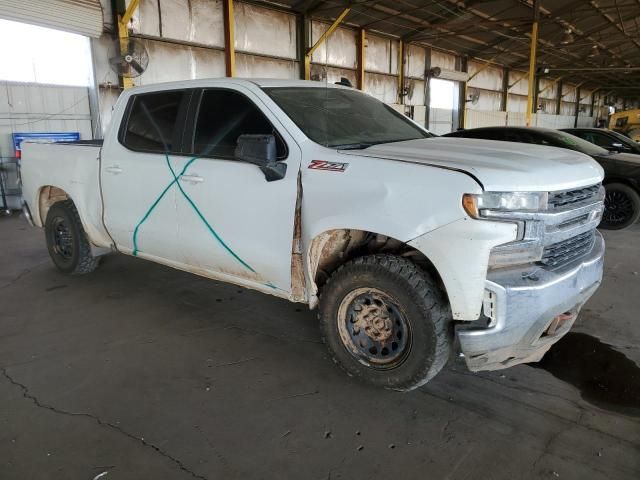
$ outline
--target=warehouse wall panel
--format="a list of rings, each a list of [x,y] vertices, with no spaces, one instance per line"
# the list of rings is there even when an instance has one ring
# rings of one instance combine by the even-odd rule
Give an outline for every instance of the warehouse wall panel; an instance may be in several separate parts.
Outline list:
[[[539,82],[539,91],[538,98],[543,99],[551,99],[555,100],[557,98],[558,90],[559,83],[553,80],[542,78]]]
[[[431,67],[439,67],[444,69],[455,70],[456,62],[456,58],[454,55],[434,50],[431,50]]]
[[[475,128],[493,126],[507,126],[507,112],[482,110],[468,110],[465,116],[465,128]]]
[[[391,41],[387,38],[376,36],[372,34],[367,34],[367,45],[365,49],[365,69],[369,72],[384,73],[388,74],[391,73]]]
[[[576,85],[566,84],[563,83],[562,88],[562,98],[563,102],[575,102],[576,100]]]
[[[537,113],[535,116],[535,122],[533,123],[535,126],[549,128],[557,129],[564,128],[572,128],[574,125],[575,117],[571,115],[560,115],[541,113]]]
[[[522,113],[526,112],[527,102],[527,97],[521,95],[509,94],[507,100],[507,111],[512,112],[518,113]]]
[[[562,101],[560,104],[560,112],[558,112],[559,115],[572,116],[574,116],[575,112],[575,103],[573,100],[572,102]]]
[[[146,85],[161,82],[225,76],[224,52],[220,51],[173,44],[151,40],[143,40],[150,57],[148,67],[143,75],[135,79],[136,85]]]
[[[521,112],[517,112],[507,111],[507,126],[526,126],[526,117],[525,113]],[[533,116],[535,121],[535,113]]]
[[[323,42],[315,51],[312,56],[312,62],[315,63],[337,67],[342,67],[355,69],[357,65],[356,31],[351,29],[338,27],[332,35]],[[313,21],[311,26],[312,44],[314,44],[329,27],[329,24]]]
[[[236,73],[238,77],[251,78],[276,78],[297,79],[299,75],[299,65],[297,62],[239,53],[236,53]]]
[[[311,76],[312,80],[330,83],[335,83],[341,80],[342,77],[347,78],[354,86],[356,83],[356,73],[354,70],[344,69],[322,65],[312,64],[311,69]]]
[[[159,3],[155,0],[140,0],[138,8],[134,11],[130,25],[134,34],[141,34],[155,36],[160,36],[160,15],[158,7]],[[127,0],[126,5],[129,6],[131,0]]]
[[[373,73],[367,73],[365,77],[365,91],[380,100],[386,103],[394,103],[397,101],[398,89],[397,91],[398,83],[397,78],[392,76],[375,74]]]
[[[426,50],[422,47],[409,44],[406,48],[406,67],[405,76],[410,77],[425,78]]]
[[[468,86],[481,88],[486,90],[501,91],[502,85],[503,69],[489,66],[482,63],[473,61],[468,61],[468,72],[471,77],[468,83]]]
[[[519,95],[528,95],[528,83],[527,72],[517,71],[509,71],[509,76],[508,83],[510,87],[509,89],[509,93]]]
[[[165,38],[175,40],[198,43],[204,45],[223,47],[224,43],[222,2],[217,0],[140,0],[139,6],[132,18],[133,33]]]
[[[502,94],[499,92],[471,87],[467,89],[467,94],[468,96],[474,93],[480,94],[477,103],[467,102],[466,105],[467,110],[499,111],[502,98]]]
[[[234,7],[235,19],[235,46],[238,51],[296,59],[297,46],[296,33],[296,17],[293,15],[238,2]]]

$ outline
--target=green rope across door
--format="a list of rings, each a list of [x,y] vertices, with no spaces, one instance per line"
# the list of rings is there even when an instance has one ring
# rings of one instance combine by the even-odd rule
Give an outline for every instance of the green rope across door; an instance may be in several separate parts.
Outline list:
[[[252,267],[238,256],[224,241],[206,219],[195,203],[184,190],[179,183],[179,177],[185,174],[187,170],[199,157],[194,157],[189,160],[177,176],[170,162],[169,155],[165,153],[165,159],[173,179],[163,190],[146,212],[142,218],[135,227],[133,235],[133,255],[136,256],[140,250],[138,244],[137,238],[140,227],[146,221],[162,199],[174,184],[177,186],[181,193],[190,205],[212,235],[225,250],[237,260],[240,264],[253,273],[257,273]]]

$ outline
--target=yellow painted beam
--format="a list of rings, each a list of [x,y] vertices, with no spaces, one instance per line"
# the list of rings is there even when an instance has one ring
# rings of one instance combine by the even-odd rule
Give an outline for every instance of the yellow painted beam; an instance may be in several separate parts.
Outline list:
[[[313,46],[309,48],[305,54],[304,61],[304,80],[310,80],[311,58],[313,53],[335,30],[347,15],[350,11],[350,7],[346,7],[338,17],[332,24],[323,34]]]
[[[225,46],[225,59],[226,77],[235,77],[235,30],[234,7],[233,0],[223,0],[223,15]]]
[[[118,34],[120,45],[120,53],[122,54],[126,49],[126,44],[129,37],[128,25],[131,19],[133,14],[138,7],[139,3],[139,0],[132,0],[123,15],[119,16],[118,23]],[[122,80],[123,87],[126,89],[134,86],[134,81],[130,78],[123,77]]]
[[[120,23],[125,26],[128,26],[128,24],[133,14],[138,7],[139,5],[139,0],[132,0],[125,12],[121,17],[120,19]]]
[[[364,29],[360,29],[359,35],[358,48],[358,82],[357,88],[364,91],[365,81],[365,58],[366,34]]]

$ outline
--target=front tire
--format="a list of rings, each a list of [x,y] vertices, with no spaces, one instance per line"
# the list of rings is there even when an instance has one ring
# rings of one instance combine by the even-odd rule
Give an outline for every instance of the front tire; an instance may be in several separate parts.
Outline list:
[[[603,213],[603,217],[599,227],[603,229],[617,230],[626,228],[631,225],[637,222],[640,216],[640,195],[633,189],[625,184],[617,183],[605,184],[605,209]]]
[[[67,200],[53,204],[48,212],[45,222],[45,234],[48,251],[55,266],[63,273],[74,275],[87,274],[98,268],[99,258],[92,255],[91,248],[85,233],[78,213],[72,201]]]
[[[408,259],[384,254],[378,254],[355,259],[347,263],[333,273],[323,288],[320,300],[319,318],[323,339],[328,347],[334,361],[350,375],[373,385],[395,390],[408,391],[427,383],[443,368],[449,357],[453,340],[450,308],[442,293],[427,274]]]

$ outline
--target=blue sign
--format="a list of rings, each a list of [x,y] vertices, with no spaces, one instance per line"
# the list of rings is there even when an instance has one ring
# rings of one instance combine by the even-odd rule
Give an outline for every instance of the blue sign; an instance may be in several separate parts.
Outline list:
[[[78,141],[80,140],[80,136],[79,132],[27,132],[23,133],[12,133],[16,155],[19,160],[21,157],[21,142],[25,140],[37,139],[38,140],[44,140],[52,142],[65,142]]]

